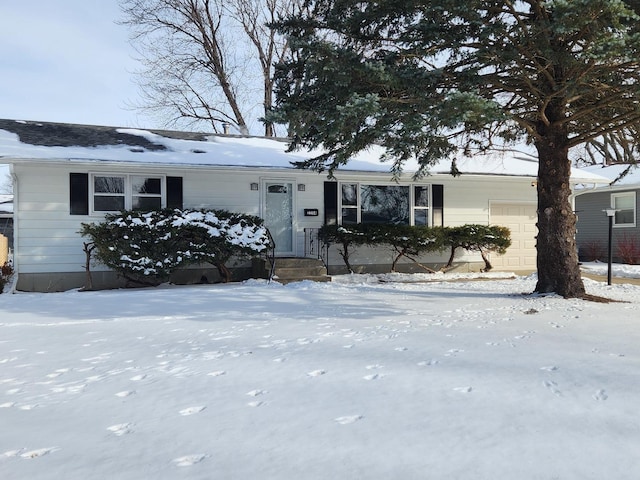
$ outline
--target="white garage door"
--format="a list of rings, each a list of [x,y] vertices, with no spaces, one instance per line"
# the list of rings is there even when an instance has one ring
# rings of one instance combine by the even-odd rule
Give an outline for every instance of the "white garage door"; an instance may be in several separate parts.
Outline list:
[[[510,229],[512,243],[505,255],[491,254],[491,263],[496,270],[536,270],[536,239],[537,229],[536,225],[537,218],[535,204],[519,204],[493,203],[490,208],[490,224],[504,226]]]

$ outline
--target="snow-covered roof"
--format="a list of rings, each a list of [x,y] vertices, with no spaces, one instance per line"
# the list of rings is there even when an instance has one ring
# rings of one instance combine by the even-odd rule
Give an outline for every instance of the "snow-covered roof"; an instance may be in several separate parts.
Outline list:
[[[8,120],[0,120],[0,163],[15,163],[31,159],[58,161],[98,161],[193,166],[273,168],[293,168],[292,163],[306,160],[321,155],[320,151],[305,151],[287,152],[287,140],[258,137],[249,137],[157,130],[151,130]],[[514,152],[456,158],[456,166],[460,174],[537,177],[538,164],[535,158]],[[379,172],[390,172],[391,165],[380,160],[383,150],[381,146],[373,146],[354,157],[341,171]],[[607,180],[599,175],[574,169],[571,180],[576,183],[603,183]],[[429,168],[431,174],[450,174],[452,162],[445,160]],[[418,170],[418,163],[409,161],[404,165],[404,171],[409,174]]]
[[[597,165],[584,167],[580,170],[608,178],[612,187],[624,187],[633,186],[640,187],[640,169],[638,165],[620,164],[616,164],[612,165]]]

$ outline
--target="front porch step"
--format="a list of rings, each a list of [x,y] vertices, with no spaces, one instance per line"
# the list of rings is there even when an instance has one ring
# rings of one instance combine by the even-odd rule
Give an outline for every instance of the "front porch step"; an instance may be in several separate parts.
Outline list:
[[[298,281],[307,280],[319,282],[327,282],[331,281],[331,277],[327,274],[327,270],[321,260],[312,258],[286,257],[288,258],[275,258],[275,266],[273,279],[278,282],[284,284]],[[267,278],[271,269],[270,261],[262,260],[261,275]]]

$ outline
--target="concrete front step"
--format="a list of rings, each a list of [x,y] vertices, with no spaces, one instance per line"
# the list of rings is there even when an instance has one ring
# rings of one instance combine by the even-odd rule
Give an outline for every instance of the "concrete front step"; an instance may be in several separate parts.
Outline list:
[[[281,283],[289,283],[297,281],[308,280],[320,282],[326,282],[331,281],[331,277],[327,275],[327,271],[321,260],[310,258],[275,258],[275,264],[274,275],[273,279]],[[261,273],[260,277],[266,272],[267,279],[271,268],[270,262],[262,260]]]
[[[281,278],[276,275],[272,278],[275,281],[282,284],[286,284],[305,280],[317,282],[331,282],[331,277],[327,275],[317,276],[308,276],[293,278]]]
[[[307,268],[303,267],[280,267],[277,261],[276,262],[275,274],[282,278],[293,278],[313,276],[320,276],[328,274],[324,266],[315,267],[317,266]]]

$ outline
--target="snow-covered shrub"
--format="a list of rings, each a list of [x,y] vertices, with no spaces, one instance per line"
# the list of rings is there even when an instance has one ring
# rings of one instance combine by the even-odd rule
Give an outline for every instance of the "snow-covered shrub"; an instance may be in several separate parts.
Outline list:
[[[171,225],[178,230],[191,263],[209,263],[215,266],[226,283],[231,280],[231,273],[227,264],[232,257],[236,259],[257,256],[268,248],[270,242],[266,228],[259,217],[220,210],[184,210],[175,212],[171,220]]]
[[[377,224],[369,224],[365,230],[365,234],[368,240],[369,245],[388,245],[393,251],[394,257],[391,267],[391,271],[395,272],[399,260],[404,257],[410,260],[423,269],[433,272],[433,270],[419,262],[417,257],[429,252],[442,251],[444,248],[444,231],[442,227],[413,226],[403,225]]]
[[[318,236],[320,240],[329,245],[334,244],[338,244],[338,252],[350,273],[355,273],[350,263],[350,257],[355,247],[366,243],[366,238],[362,230],[362,224],[345,226],[335,225],[324,225],[320,228]]]
[[[475,224],[468,224],[455,227],[445,227],[445,243],[450,249],[450,257],[445,269],[452,265],[456,249],[462,248],[468,251],[478,251],[481,255],[485,265],[484,271],[492,270],[492,266],[487,255],[488,252],[495,252],[503,255],[511,244],[510,231],[507,227],[499,226],[491,226]]]
[[[95,247],[93,253],[95,259],[116,272],[125,279],[136,284],[149,285],[157,285],[167,281],[172,271],[184,264],[186,259],[182,247],[182,241],[170,221],[173,210],[162,210],[153,212],[127,211],[106,215],[104,221],[99,223],[82,223],[81,235],[90,238]]]
[[[232,213],[221,210],[176,210],[167,209],[153,212],[126,211],[116,214],[107,214],[101,223],[82,224],[81,235],[90,238],[94,246],[93,254],[97,261],[112,269],[127,280],[137,284],[156,285],[167,281],[174,270],[193,264],[210,263],[217,267],[226,282],[232,277],[226,264],[231,257],[254,256],[268,248],[269,241],[266,229],[258,217]]]
[[[381,246],[390,246],[394,253],[391,270],[395,271],[398,262],[402,257],[407,258],[426,270],[433,271],[419,262],[417,257],[429,252],[442,251],[449,248],[452,253],[444,270],[452,266],[455,253],[458,248],[480,252],[485,264],[485,272],[492,268],[487,255],[488,252],[504,253],[511,244],[509,229],[505,227],[469,224],[457,227],[437,227],[379,224],[355,224],[345,226],[325,225],[320,229],[319,236],[325,243],[338,245],[338,251],[350,272],[354,271],[350,263],[349,257],[355,247],[366,245],[374,247]]]
[[[339,245],[338,250],[350,273],[354,271],[349,260],[350,255],[355,247],[365,245],[373,247],[380,246],[389,246],[394,252],[394,259],[390,270],[395,271],[398,261],[403,257],[407,258],[423,268],[430,270],[429,268],[419,263],[416,257],[428,252],[443,250],[443,231],[441,227],[412,226],[385,224],[355,224],[346,226],[326,225],[320,229],[320,238],[326,243]]]

